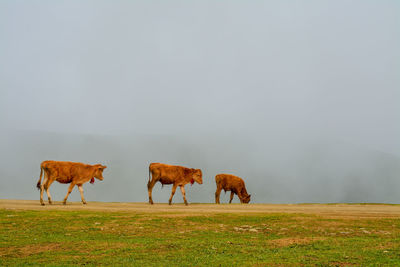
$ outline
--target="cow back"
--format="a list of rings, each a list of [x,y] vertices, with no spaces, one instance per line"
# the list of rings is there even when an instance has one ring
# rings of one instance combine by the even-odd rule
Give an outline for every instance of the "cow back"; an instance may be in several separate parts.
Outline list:
[[[240,191],[241,193],[243,186],[244,188],[244,182],[241,178],[234,175],[228,174],[218,174],[216,177],[216,183],[226,191],[231,191],[236,192]]]
[[[155,176],[164,184],[170,184],[175,183],[188,182],[192,179],[193,173],[193,169],[187,168],[182,166],[178,166],[166,164],[158,163],[151,163],[149,167],[149,171],[153,174],[153,178]]]
[[[89,180],[93,175],[94,171],[94,167],[90,165],[76,162],[54,161],[46,161],[42,163],[42,166],[47,173],[48,176],[57,181],[61,183],[70,183],[75,180],[84,178]]]

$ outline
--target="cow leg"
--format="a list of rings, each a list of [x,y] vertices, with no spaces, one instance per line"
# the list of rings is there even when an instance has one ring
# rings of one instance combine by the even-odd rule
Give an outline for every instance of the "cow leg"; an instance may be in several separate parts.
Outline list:
[[[50,185],[55,181],[53,180],[54,181],[47,180],[45,184],[44,182],[44,188],[46,191],[46,192],[48,199],[49,204],[52,204],[52,199],[49,191]]]
[[[152,204],[153,204],[152,195],[152,190],[155,184],[155,181],[154,183],[152,179],[151,181],[149,181],[147,185],[148,189],[149,203]]]
[[[44,202],[43,197],[43,193],[45,189],[45,184],[49,183],[48,182],[48,176],[46,174],[46,170],[44,173],[44,178],[43,182],[40,186],[40,203],[41,205],[45,205]],[[47,192],[47,187],[46,190]]]
[[[184,186],[180,186],[181,191],[184,201],[185,205],[188,205],[187,199],[186,199]]]
[[[220,194],[222,190],[222,189],[223,188],[218,186],[216,191],[215,194],[215,198],[216,204],[220,204]]]
[[[170,197],[169,201],[169,205],[171,205],[173,196],[174,196],[177,186],[175,183],[172,188],[171,196]]]
[[[66,202],[69,195],[72,191],[74,186],[76,185],[73,183],[71,183],[68,189],[68,191],[63,201],[63,204],[66,205]]]
[[[83,204],[87,204],[87,202],[85,200],[83,192],[84,192],[83,187],[82,185],[78,185],[78,188],[80,192],[81,198]]]
[[[234,196],[234,192],[231,191],[229,204],[231,204],[232,201]]]
[[[45,205],[43,199],[44,184],[41,184],[40,189],[40,203],[41,205]]]

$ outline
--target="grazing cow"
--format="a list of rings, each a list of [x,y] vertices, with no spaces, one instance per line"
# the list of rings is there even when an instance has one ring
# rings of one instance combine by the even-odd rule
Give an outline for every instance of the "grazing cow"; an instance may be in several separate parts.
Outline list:
[[[167,184],[173,184],[171,195],[169,199],[169,205],[171,205],[173,196],[174,196],[177,186],[180,186],[185,205],[188,205],[185,194],[184,186],[188,183],[192,184],[196,181],[198,184],[202,184],[202,171],[199,169],[188,168],[180,166],[169,165],[160,163],[151,163],[149,166],[149,180],[147,186],[148,187],[149,203],[153,205],[152,194],[152,190],[155,184],[158,180],[162,185]]]
[[[220,195],[222,188],[225,192],[227,191],[231,191],[230,199],[229,203],[231,203],[233,198],[234,194],[237,194],[239,198],[241,203],[249,203],[251,195],[248,195],[247,191],[246,190],[244,180],[239,177],[233,175],[227,174],[219,174],[215,177],[217,188],[215,195],[215,199],[217,204],[220,204]]]
[[[63,204],[65,205],[69,195],[72,191],[75,185],[77,185],[80,192],[83,204],[86,204],[83,193],[83,189],[82,185],[89,181],[94,184],[94,178],[101,180],[103,180],[102,172],[107,167],[100,164],[92,165],[85,164],[81,163],[60,161],[43,161],[41,164],[41,169],[40,176],[39,180],[37,184],[37,188],[40,189],[40,201],[41,205],[44,205],[43,196],[43,192],[45,189],[48,197],[49,204],[52,204],[51,197],[49,192],[49,188],[54,181],[58,181],[59,183],[68,184],[70,183],[67,194],[64,199]],[[43,184],[41,184],[42,174],[44,174]]]

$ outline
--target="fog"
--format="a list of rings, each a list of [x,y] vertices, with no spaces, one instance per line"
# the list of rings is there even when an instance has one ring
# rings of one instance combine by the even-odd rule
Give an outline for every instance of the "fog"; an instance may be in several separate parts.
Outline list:
[[[84,185],[86,201],[147,201],[148,166],[150,162],[160,162],[202,169],[204,185],[186,185],[188,202],[214,202],[215,174],[230,173],[244,178],[253,203],[353,202],[377,202],[400,203],[400,16],[400,4],[396,1],[273,1],[0,1],[0,198],[25,199],[39,199],[39,193],[35,188],[42,160],[64,160],[106,164],[105,181]],[[167,202],[172,186],[155,185],[153,196],[154,202]],[[54,182],[50,190],[55,200],[62,200],[68,187]],[[74,189],[69,200],[80,200],[78,189]],[[181,194],[177,191],[173,202],[182,202]],[[230,198],[228,194],[220,199],[225,203]]]

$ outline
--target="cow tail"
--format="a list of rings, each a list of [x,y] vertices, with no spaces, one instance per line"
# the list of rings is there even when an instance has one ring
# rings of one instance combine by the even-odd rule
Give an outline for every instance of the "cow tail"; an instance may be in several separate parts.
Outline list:
[[[151,179],[151,174],[150,165],[149,168],[149,176],[148,185],[147,185],[149,188]]]
[[[43,168],[41,165],[40,177],[38,181],[36,186],[38,190],[39,189],[41,188],[41,181],[43,172]]]
[[[147,182],[150,182],[151,178],[151,171],[149,166],[149,181]]]

